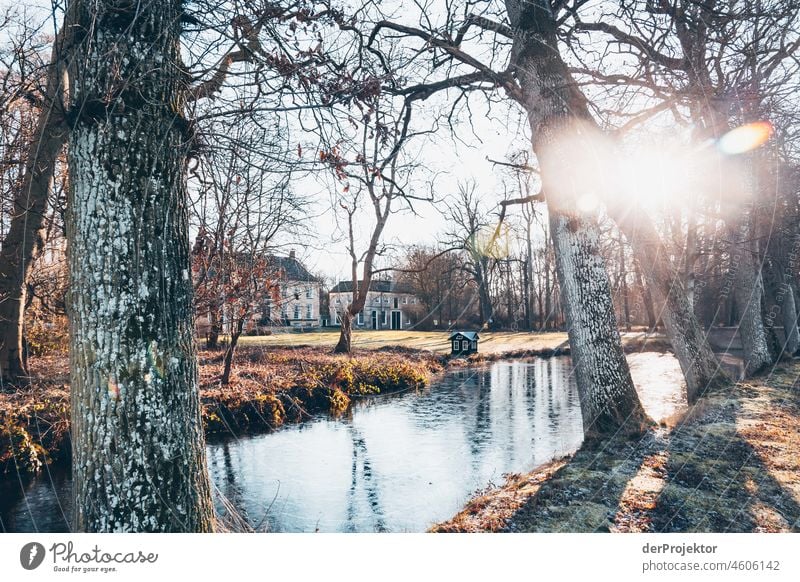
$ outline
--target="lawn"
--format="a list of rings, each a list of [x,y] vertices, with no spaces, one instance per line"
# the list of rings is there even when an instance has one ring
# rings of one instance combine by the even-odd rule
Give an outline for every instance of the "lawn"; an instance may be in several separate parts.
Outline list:
[[[440,353],[450,353],[449,332],[439,331],[425,332],[421,331],[399,330],[392,331],[383,330],[379,331],[353,331],[353,347],[363,349],[378,349],[384,347],[400,347],[424,350]],[[543,350],[566,346],[567,336],[565,332],[530,333],[526,332],[481,332],[479,349],[480,353],[493,354],[522,350]],[[288,331],[279,331],[269,336],[256,336],[242,337],[240,341],[243,345],[253,345],[283,347],[309,346],[316,347],[334,347],[339,337],[339,331],[314,331],[300,332]]]

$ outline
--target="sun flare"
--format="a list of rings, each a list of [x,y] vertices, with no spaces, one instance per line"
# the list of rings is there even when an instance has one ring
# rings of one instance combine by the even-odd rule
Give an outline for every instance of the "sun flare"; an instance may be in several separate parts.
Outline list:
[[[729,155],[735,155],[747,152],[757,148],[765,143],[773,135],[773,127],[771,123],[767,121],[759,121],[740,126],[728,132],[719,139],[717,143],[717,147],[721,153]]]

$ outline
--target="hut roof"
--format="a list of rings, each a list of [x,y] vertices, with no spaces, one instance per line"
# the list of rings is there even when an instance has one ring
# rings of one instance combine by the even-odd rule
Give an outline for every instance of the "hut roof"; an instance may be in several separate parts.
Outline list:
[[[475,341],[479,339],[478,333],[473,331],[453,331],[450,336],[451,341],[455,336],[462,336],[467,339],[471,341]]]

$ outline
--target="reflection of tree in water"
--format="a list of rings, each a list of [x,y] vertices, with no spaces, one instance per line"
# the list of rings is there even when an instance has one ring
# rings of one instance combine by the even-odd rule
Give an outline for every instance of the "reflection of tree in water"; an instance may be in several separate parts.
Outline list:
[[[368,456],[366,442],[364,438],[351,423],[347,424],[352,440],[352,452],[351,485],[348,495],[345,531],[350,532],[359,531],[357,522],[358,518],[358,501],[357,496],[359,480],[359,459],[361,463],[361,480],[364,486],[367,502],[374,518],[374,532],[388,532],[381,506],[378,485],[374,477],[371,463]]]
[[[209,466],[217,494],[221,497],[217,505],[222,504],[222,513],[234,520],[242,520],[251,525],[255,525],[249,515],[244,499],[244,492],[237,479],[237,467],[241,470],[241,462],[236,467],[231,457],[230,442],[226,440],[213,450],[213,454],[209,454]],[[237,515],[230,515],[233,511]]]
[[[473,466],[476,470],[480,460],[481,445],[485,442],[490,424],[491,420],[489,396],[491,392],[491,385],[492,381],[487,374],[479,374],[476,379],[476,390],[474,397],[476,404],[473,408],[475,412],[473,428],[469,433],[468,439]]]

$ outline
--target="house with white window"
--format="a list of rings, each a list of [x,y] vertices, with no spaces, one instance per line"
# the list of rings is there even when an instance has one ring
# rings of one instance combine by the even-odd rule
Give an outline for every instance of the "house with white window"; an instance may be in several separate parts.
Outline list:
[[[410,286],[392,280],[382,279],[371,282],[364,308],[356,317],[353,322],[353,327],[357,329],[368,329],[377,330],[386,329],[397,330],[411,328],[414,324],[421,306],[417,297]],[[340,325],[342,315],[352,301],[353,281],[341,281],[330,290],[329,299],[330,321],[332,325]]]
[[[244,333],[265,333],[270,327],[283,326],[298,328],[318,328],[321,322],[320,303],[322,288],[322,281],[310,273],[306,267],[297,258],[294,251],[290,251],[289,256],[268,255],[267,260],[269,271],[270,287],[262,302],[245,324]],[[196,321],[196,332],[200,337],[207,336],[212,328],[212,313],[197,313]],[[226,333],[230,319],[223,302],[220,332]]]
[[[291,250],[288,257],[282,256],[269,256],[269,262],[274,270],[278,283],[278,289],[277,298],[267,298],[261,308],[261,312],[257,322],[257,326],[288,326],[298,328],[320,327],[320,303],[322,284],[321,280],[310,273],[301,261],[297,259],[295,251]]]

